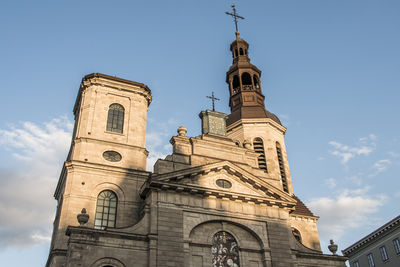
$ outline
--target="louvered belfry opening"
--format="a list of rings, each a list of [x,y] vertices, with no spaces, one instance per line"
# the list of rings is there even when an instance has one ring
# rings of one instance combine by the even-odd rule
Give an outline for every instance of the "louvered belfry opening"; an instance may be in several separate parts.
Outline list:
[[[266,160],[265,154],[264,147],[262,139],[258,138],[255,138],[253,142],[254,150],[255,152],[259,154],[258,158],[258,162],[259,168],[265,171],[266,172],[268,172]]]
[[[283,188],[284,191],[288,193],[288,185],[286,175],[285,173],[283,160],[282,153],[279,143],[277,143],[276,146],[277,153],[279,165],[282,182]]]

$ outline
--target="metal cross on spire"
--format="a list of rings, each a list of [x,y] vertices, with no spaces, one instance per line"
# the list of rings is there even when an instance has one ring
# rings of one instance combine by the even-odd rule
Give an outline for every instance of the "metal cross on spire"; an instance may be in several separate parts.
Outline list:
[[[232,16],[234,19],[236,30],[237,34],[238,32],[238,18],[243,19],[245,18],[241,16],[236,13],[236,9],[234,4],[231,6],[233,10],[233,13],[228,12],[224,12],[228,15]]]
[[[215,112],[215,100],[221,100],[219,99],[214,96],[214,92],[212,90],[212,95],[210,96],[206,96],[206,97],[211,99],[212,101],[213,112],[214,110]]]

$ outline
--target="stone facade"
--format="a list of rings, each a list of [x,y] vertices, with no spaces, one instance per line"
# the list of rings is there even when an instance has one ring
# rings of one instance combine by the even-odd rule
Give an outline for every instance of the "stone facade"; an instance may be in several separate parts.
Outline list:
[[[400,216],[398,216],[387,223],[342,251],[345,256],[349,257],[349,262],[351,267],[361,267],[374,266],[378,267],[382,266],[389,267],[396,267],[400,266]],[[372,261],[374,265],[371,265]]]
[[[153,173],[145,171],[147,152],[145,146],[147,110],[151,100],[151,91],[146,85],[102,74],[91,74],[83,78],[74,109],[75,119],[75,128],[70,152],[64,166],[54,195],[58,203],[49,258],[46,266],[62,267],[91,266],[95,267],[162,266],[224,266],[277,267],[344,266],[345,257],[322,254],[316,224],[317,219],[294,194],[284,140],[285,129],[276,116],[266,110],[260,84],[261,71],[248,62],[248,44],[237,35],[237,39],[231,46],[234,58],[233,64],[227,74],[227,81],[230,88],[232,113],[228,115],[210,110],[199,113],[202,120],[202,134],[195,137],[187,137],[185,127],[178,128],[178,135],[171,138],[172,154],[156,162]],[[89,216],[88,223],[79,224],[77,217],[84,207]],[[242,45],[246,48],[243,55],[237,50]],[[251,71],[253,76],[246,76],[246,71]],[[101,196],[106,191],[110,198]],[[240,80],[233,75],[242,75]]]

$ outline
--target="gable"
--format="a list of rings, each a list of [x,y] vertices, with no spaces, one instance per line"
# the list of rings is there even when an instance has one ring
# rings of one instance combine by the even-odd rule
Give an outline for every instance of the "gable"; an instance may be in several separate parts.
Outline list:
[[[291,209],[296,205],[296,200],[288,194],[257,177],[251,174],[230,162],[224,161],[215,163],[157,175],[153,175],[146,184],[142,187],[141,192],[143,197],[151,188],[155,188],[165,190],[174,190],[206,195],[213,195],[217,197],[229,198],[234,200],[238,199],[245,201],[253,202],[259,204],[263,203],[269,205],[274,205],[282,207],[287,207]],[[227,184],[231,186],[224,186]]]

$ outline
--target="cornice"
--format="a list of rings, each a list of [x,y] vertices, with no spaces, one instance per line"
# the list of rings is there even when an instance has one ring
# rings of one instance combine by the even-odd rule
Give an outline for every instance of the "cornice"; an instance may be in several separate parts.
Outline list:
[[[77,143],[84,141],[92,141],[96,143],[109,144],[110,144],[121,147],[133,149],[136,149],[143,153],[147,156],[149,155],[149,151],[146,148],[137,146],[120,143],[115,142],[106,140],[102,140],[90,137],[78,137],[73,140],[74,144]]]
[[[282,200],[272,198],[268,198],[259,196],[251,196],[244,194],[227,191],[205,188],[200,186],[188,185],[176,183],[157,181],[151,181],[140,193],[143,198],[146,195],[150,189],[163,190],[175,191],[181,193],[188,193],[194,195],[200,195],[206,197],[213,196],[220,199],[225,198],[235,201],[238,200],[245,203],[264,204],[268,206],[274,207],[285,208],[291,211],[295,206],[295,204]]]
[[[314,221],[316,221],[321,217],[317,216],[309,216],[296,214],[290,213],[290,217],[295,217],[299,218],[310,219]]]
[[[241,119],[227,126],[227,132],[230,131],[231,131],[235,128],[239,127],[244,124],[269,124],[274,127],[278,130],[285,134],[287,129],[283,126],[281,125],[269,118],[253,118],[251,119]]]
[[[117,230],[119,229],[111,229],[103,230],[85,227],[73,226],[68,226],[66,232],[66,236],[70,236],[74,234],[83,235],[99,235],[109,237],[113,237],[120,238],[122,235],[124,239],[138,240],[147,241],[149,239],[147,235],[134,234],[120,231]],[[81,238],[86,241],[88,239],[86,238]]]
[[[152,100],[151,91],[145,84],[132,81],[112,76],[99,73],[93,73],[87,75],[83,77],[78,93],[73,110],[74,114],[76,114],[82,94],[88,87],[95,86],[102,86],[119,90],[131,92],[136,93],[143,96],[147,101],[147,105],[149,106]]]
[[[164,190],[173,190],[182,192],[182,191],[194,194],[211,195],[218,197],[228,197],[234,199],[239,199],[240,194],[230,192],[204,188],[199,186],[187,185],[175,183],[175,181],[188,177],[192,177],[198,175],[205,175],[211,172],[217,172],[223,169],[232,175],[237,176],[240,180],[253,186],[255,189],[263,191],[266,195],[271,196],[273,199],[261,197],[257,200],[258,197],[251,196],[245,196],[250,199],[244,199],[245,201],[263,203],[270,205],[274,205],[278,203],[283,207],[288,207],[293,210],[297,202],[297,201],[289,195],[265,181],[252,174],[228,161],[222,161],[220,162],[214,163],[171,172],[162,174],[153,174],[150,179],[143,184],[140,190],[140,193],[143,199],[151,188]]]
[[[116,172],[124,174],[136,175],[137,176],[142,176],[145,178],[149,177],[151,173],[147,171],[143,170],[139,170],[130,168],[126,168],[117,166],[111,166],[98,163],[94,163],[85,161],[75,160],[65,161],[65,167],[68,171],[69,170],[75,167],[79,167],[96,169],[104,171]]]

